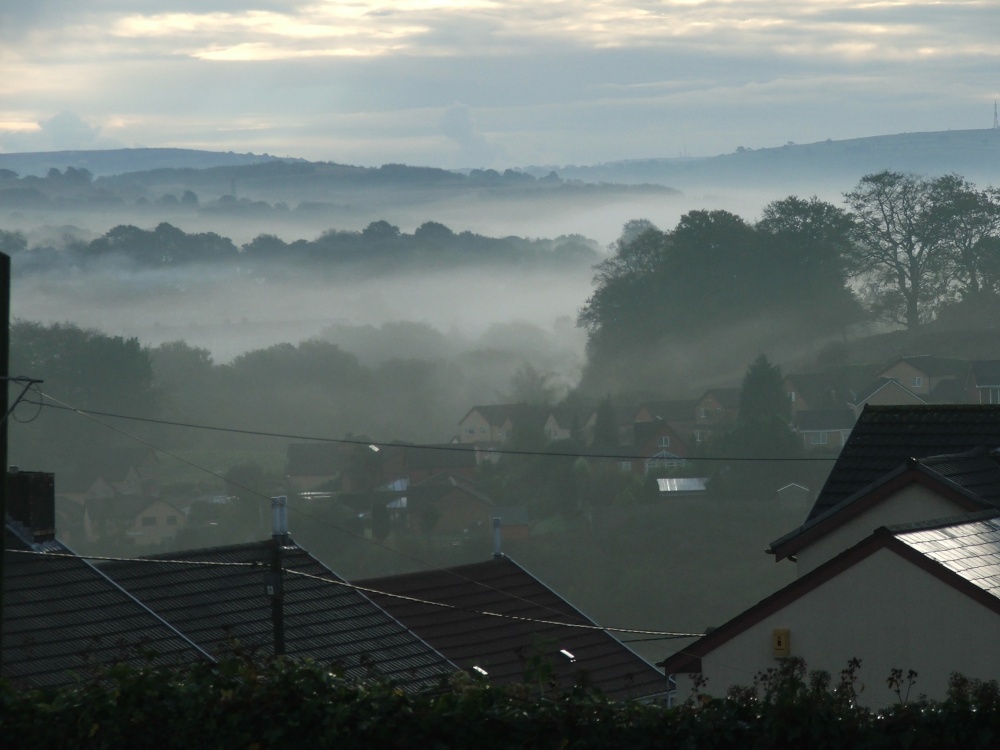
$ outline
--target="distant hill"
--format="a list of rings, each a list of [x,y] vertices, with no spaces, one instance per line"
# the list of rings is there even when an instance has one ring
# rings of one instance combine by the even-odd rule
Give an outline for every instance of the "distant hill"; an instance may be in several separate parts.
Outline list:
[[[791,189],[831,183],[852,184],[863,175],[886,169],[932,175],[956,172],[981,185],[1000,184],[1000,129],[986,129],[889,135],[757,149],[739,149],[736,153],[704,158],[658,158],[612,162],[590,166],[542,166],[525,168],[526,172],[537,175],[555,172],[563,179],[627,184],[646,183],[667,185],[682,190],[712,186],[746,188],[780,186]]]
[[[22,153],[0,153],[0,168],[13,170],[22,176],[30,175],[43,176],[52,168],[63,170],[68,167],[85,168],[95,176],[103,176],[158,169],[202,168],[251,165],[277,161],[304,161],[299,159],[277,157],[266,154],[219,152],[173,148],[132,148],[126,149],[63,151]]]

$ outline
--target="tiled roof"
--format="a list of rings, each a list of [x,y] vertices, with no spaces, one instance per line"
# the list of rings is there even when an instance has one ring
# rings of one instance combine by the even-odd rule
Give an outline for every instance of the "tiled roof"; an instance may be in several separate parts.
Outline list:
[[[849,430],[854,426],[855,419],[853,411],[849,409],[810,409],[795,413],[796,428],[800,431]]]
[[[915,368],[930,377],[964,377],[969,370],[969,362],[961,359],[940,357],[929,355],[904,356],[892,364],[904,362]]]
[[[856,423],[809,515],[810,520],[822,514],[900,465],[908,458],[918,458],[963,452],[978,447],[994,448],[1000,446],[1000,405],[925,405],[875,406],[867,405]]]
[[[707,390],[697,402],[700,403],[709,397],[714,398],[724,409],[738,409],[741,389],[734,387],[729,388],[718,388]]]
[[[870,484],[819,514],[811,517],[801,526],[771,543],[770,548],[781,559],[810,543],[809,539],[826,532],[820,530],[832,523],[849,520],[850,512],[861,510],[880,493],[892,492],[899,488],[901,482],[920,481],[935,488],[940,492],[949,493],[959,504],[972,509],[1000,509],[1000,465],[988,449],[977,448],[963,453],[929,457],[921,459],[908,459]]]
[[[996,454],[982,446],[966,452],[918,459],[918,463],[971,492],[989,503],[1000,507],[1000,463]]]
[[[34,549],[8,530],[5,534],[3,595],[3,676],[17,685],[36,687],[70,684],[94,666],[124,662],[143,664],[189,663],[207,656],[190,641],[109,580],[84,560],[74,556],[71,550],[57,542],[48,542],[40,549],[49,555],[23,554]]]
[[[1000,520],[994,513],[992,518],[979,518],[965,522],[916,524],[892,529],[896,538],[918,552],[942,565],[950,571],[996,597],[1000,599]]]
[[[915,399],[924,402],[924,399],[911,391],[893,378],[879,377],[857,391],[850,400],[850,404],[857,405],[865,402],[879,391],[888,387],[899,389]]]
[[[502,556],[482,563],[367,580],[358,583],[372,589],[450,605],[459,609],[450,609],[422,603],[371,595],[403,624],[465,670],[485,669],[491,682],[502,684],[522,681],[533,656],[552,668],[552,675],[562,687],[572,686],[585,673],[587,682],[614,699],[638,698],[665,693],[669,689],[664,675],[610,635],[600,630],[567,626],[559,623],[593,625],[592,621],[510,559]],[[533,620],[549,620],[552,624],[491,616],[484,611]]]
[[[108,575],[207,650],[217,654],[229,652],[234,638],[245,648],[273,654],[271,602],[265,591],[265,578],[272,547],[271,540],[153,557],[148,559],[211,563],[202,565],[141,561],[114,562],[101,566]],[[440,677],[455,668],[424,642],[415,637],[367,597],[348,587],[287,573],[284,577],[284,629],[287,655],[309,657],[320,663],[338,665],[348,677],[362,678],[376,674],[393,680],[408,688],[418,689],[435,686]],[[339,582],[343,581],[299,546],[290,543],[282,548],[282,567]],[[224,566],[217,563],[252,563],[248,566]]]
[[[643,405],[654,419],[658,417],[670,422],[683,422],[695,420],[697,401],[692,399],[684,400],[656,401],[647,402]]]
[[[971,362],[972,371],[977,387],[1000,386],[1000,360],[980,360]]]

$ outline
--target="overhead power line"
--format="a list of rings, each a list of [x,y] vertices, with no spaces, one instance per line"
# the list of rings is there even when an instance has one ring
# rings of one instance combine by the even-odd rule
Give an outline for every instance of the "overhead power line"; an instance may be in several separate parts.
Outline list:
[[[54,404],[43,404],[47,408],[75,412],[88,417],[104,417],[158,425],[260,437],[324,443],[410,450],[455,452],[476,450],[474,444],[465,443],[445,444],[425,444],[365,439],[340,438],[246,429],[137,416],[118,413],[73,407],[46,393],[38,392],[45,398],[51,400]],[[528,456],[562,458],[587,458],[625,461],[632,460],[646,460],[653,457],[622,452],[608,453],[582,452],[564,452],[549,450],[525,450],[490,447],[483,450],[490,456]],[[740,456],[684,457],[678,456],[679,460],[695,461],[760,462],[829,462],[837,460],[835,456],[797,457],[748,457]]]
[[[523,616],[469,608],[397,593],[392,593],[294,569],[282,568],[280,572],[353,590],[368,595],[382,596],[399,600],[482,616],[494,617],[529,623],[559,626],[585,630],[652,636],[663,639],[698,638],[704,633],[696,633],[604,626],[588,623],[577,623]],[[93,560],[105,562],[118,562],[171,565],[266,568],[266,562],[232,562],[116,557],[11,549],[6,552],[49,558]],[[500,590],[495,590],[499,593],[507,593]]]

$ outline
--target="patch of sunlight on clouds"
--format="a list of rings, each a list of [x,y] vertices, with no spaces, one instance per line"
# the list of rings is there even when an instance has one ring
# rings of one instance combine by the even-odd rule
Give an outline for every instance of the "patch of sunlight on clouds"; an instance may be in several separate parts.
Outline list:
[[[17,133],[24,133],[37,132],[41,130],[41,125],[37,122],[11,120],[0,120],[0,132]]]

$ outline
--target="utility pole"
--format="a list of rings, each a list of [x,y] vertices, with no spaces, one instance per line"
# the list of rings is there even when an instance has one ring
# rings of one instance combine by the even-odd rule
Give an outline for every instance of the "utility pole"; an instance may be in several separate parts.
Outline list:
[[[277,657],[285,654],[285,640],[283,610],[283,578],[281,562],[281,548],[288,543],[287,512],[287,497],[283,496],[271,497],[273,526],[270,568],[267,574],[267,592],[271,600],[274,653]]]
[[[0,414],[6,415],[8,412],[9,340],[10,300],[10,256],[0,252],[0,379]],[[6,525],[8,447],[7,430],[7,421],[5,417],[0,427],[0,469],[2,469],[2,481],[0,481],[0,518]],[[4,555],[0,552],[0,623],[3,616],[3,583],[5,576]],[[0,666],[2,666],[2,640],[0,640]]]

